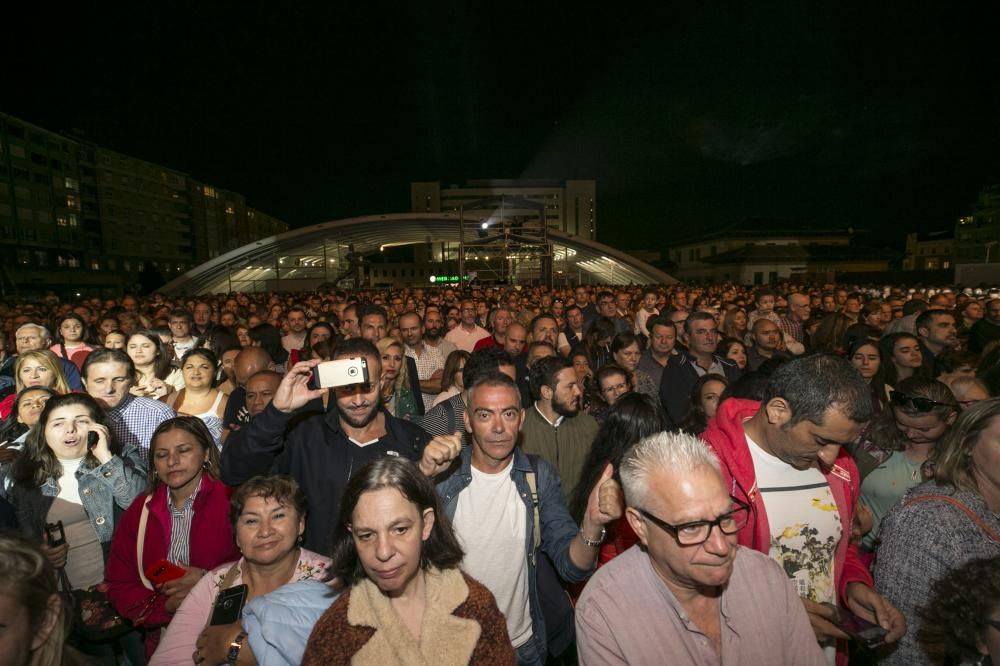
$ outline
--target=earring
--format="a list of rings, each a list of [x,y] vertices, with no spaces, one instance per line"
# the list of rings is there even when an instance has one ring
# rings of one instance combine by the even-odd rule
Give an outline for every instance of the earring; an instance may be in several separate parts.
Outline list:
[[[210,462],[207,460],[203,462],[202,469],[205,471],[209,471],[211,470],[211,466]]]

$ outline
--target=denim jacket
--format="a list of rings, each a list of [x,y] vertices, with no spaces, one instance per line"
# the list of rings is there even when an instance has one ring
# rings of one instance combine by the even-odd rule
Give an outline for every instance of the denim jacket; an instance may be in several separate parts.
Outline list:
[[[579,569],[570,558],[570,545],[580,529],[570,515],[562,493],[560,480],[553,466],[538,457],[536,480],[539,505],[539,519],[542,535],[540,548],[548,555],[560,577],[570,583],[582,581],[590,576],[593,569]],[[529,570],[529,598],[533,633],[543,655],[546,649],[546,631],[539,600],[537,574],[537,555],[534,549],[534,528],[532,499],[526,476],[533,469],[527,455],[515,447],[511,476],[527,510],[527,527],[525,537],[525,555]],[[437,490],[449,519],[454,519],[459,495],[471,482],[471,447],[464,447],[457,465],[437,482]],[[492,525],[483,527],[492,530]]]
[[[116,522],[115,516],[129,506],[135,498],[145,490],[147,483],[137,447],[131,445],[120,455],[114,455],[108,462],[93,468],[81,467],[77,473],[81,502],[102,544],[107,548],[111,542]],[[59,488],[56,478],[48,478],[41,486],[28,488],[16,485],[9,487],[8,498],[16,508],[19,525],[23,531],[40,541],[45,538],[45,525],[48,513],[54,500],[58,496]]]

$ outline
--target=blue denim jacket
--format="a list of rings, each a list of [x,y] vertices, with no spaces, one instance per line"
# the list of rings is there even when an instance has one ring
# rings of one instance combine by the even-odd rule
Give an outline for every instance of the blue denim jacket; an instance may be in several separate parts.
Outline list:
[[[543,459],[538,458],[536,480],[539,505],[539,518],[542,535],[540,548],[548,555],[560,577],[570,583],[582,581],[590,576],[593,569],[579,569],[570,558],[570,545],[580,529],[570,515],[562,493],[560,480],[554,467]],[[519,448],[515,448],[511,476],[527,510],[527,527],[525,537],[525,555],[529,570],[529,595],[533,634],[541,647],[542,655],[546,650],[546,632],[538,595],[536,559],[537,555],[534,550],[534,528],[532,499],[526,476],[532,469],[529,459]],[[471,447],[463,447],[460,459],[460,464],[438,482],[437,491],[442,500],[445,512],[449,519],[454,519],[459,494],[471,483]],[[489,530],[493,526],[483,526]]]
[[[135,498],[145,490],[147,483],[137,448],[132,446],[120,455],[115,455],[106,463],[93,468],[80,468],[77,473],[81,502],[102,544],[110,544],[116,523],[116,508],[122,510],[127,509]],[[41,486],[34,488],[25,488],[15,485],[7,492],[10,500],[16,507],[19,524],[22,530],[39,540],[44,539],[46,518],[53,501],[58,496],[59,488],[55,478],[49,478]]]

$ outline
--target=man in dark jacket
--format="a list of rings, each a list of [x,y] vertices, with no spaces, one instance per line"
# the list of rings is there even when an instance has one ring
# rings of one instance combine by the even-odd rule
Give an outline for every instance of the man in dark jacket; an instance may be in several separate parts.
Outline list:
[[[736,363],[715,354],[718,343],[718,335],[717,324],[712,314],[705,312],[696,312],[691,314],[683,324],[690,349],[679,353],[671,358],[663,370],[660,386],[660,399],[673,429],[677,429],[689,410],[691,393],[695,384],[700,376],[712,373],[724,375],[731,384],[739,377],[740,371]]]
[[[299,362],[284,376],[270,404],[246,426],[233,433],[223,450],[223,482],[236,486],[256,475],[272,472],[289,474],[300,484],[308,499],[309,509],[306,525],[305,547],[320,553],[328,553],[332,534],[337,522],[341,497],[352,474],[367,462],[383,455],[400,456],[420,463],[421,469],[428,473],[437,468],[433,461],[445,456],[454,456],[461,447],[461,437],[454,434],[433,438],[415,424],[393,417],[381,404],[378,378],[381,374],[380,356],[374,345],[363,339],[349,339],[335,348],[334,359],[362,358],[367,362],[368,381],[329,389],[312,389],[307,386],[320,359]],[[293,422],[297,414],[328,391],[331,397],[326,411],[305,416],[301,421]]]

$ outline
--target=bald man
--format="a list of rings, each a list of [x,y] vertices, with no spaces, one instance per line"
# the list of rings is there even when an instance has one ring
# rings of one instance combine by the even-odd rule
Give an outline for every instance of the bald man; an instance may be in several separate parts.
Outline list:
[[[246,384],[251,377],[262,371],[272,369],[272,360],[267,351],[260,347],[249,347],[240,351],[233,362],[233,373],[236,386],[230,395],[226,407],[224,418],[225,427],[230,430],[235,430],[250,421],[250,414],[247,408],[246,394]]]
[[[245,386],[245,403],[251,420],[263,411],[272,400],[283,377],[278,373],[270,370],[263,370],[251,376]]]

